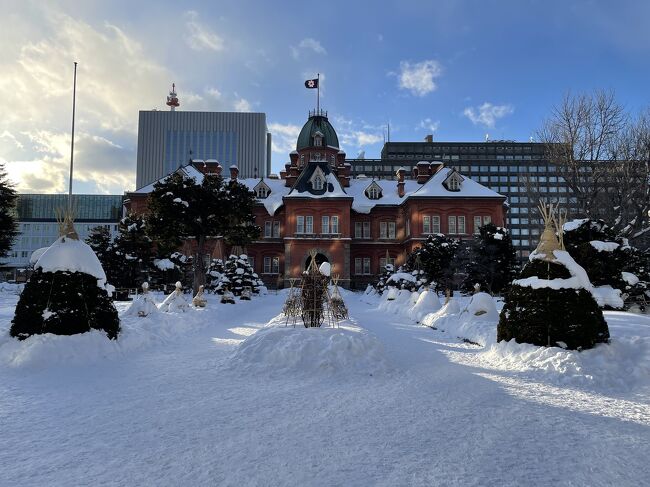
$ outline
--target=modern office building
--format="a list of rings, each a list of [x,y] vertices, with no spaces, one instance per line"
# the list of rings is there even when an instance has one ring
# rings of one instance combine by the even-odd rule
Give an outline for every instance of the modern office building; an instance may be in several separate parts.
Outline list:
[[[419,161],[442,161],[447,166],[456,168],[460,173],[505,196],[510,206],[507,216],[507,222],[519,259],[525,259],[536,245],[541,231],[541,224],[536,210],[540,197],[551,198],[572,213],[576,202],[563,179],[555,173],[555,167],[546,160],[543,144],[531,142],[497,141],[473,142],[433,142],[429,136],[424,142],[388,142],[384,145],[380,159],[359,159],[349,160],[354,178],[363,175],[380,179],[395,179],[397,170],[403,166],[411,176]]]
[[[32,251],[51,245],[59,236],[57,218],[57,213],[66,208],[68,196],[63,194],[19,194],[16,209],[19,233],[8,255],[3,261],[3,267],[14,273],[19,269],[28,268]],[[123,195],[74,194],[73,199],[73,209],[75,216],[75,228],[81,240],[85,239],[94,227],[103,225],[110,229],[113,236],[117,235],[117,228],[123,212]]]
[[[217,161],[223,166],[237,165],[243,177],[260,177],[270,174],[271,158],[271,135],[267,129],[265,113],[171,111],[139,111],[136,188],[140,188],[174,171],[187,163],[191,159]]]

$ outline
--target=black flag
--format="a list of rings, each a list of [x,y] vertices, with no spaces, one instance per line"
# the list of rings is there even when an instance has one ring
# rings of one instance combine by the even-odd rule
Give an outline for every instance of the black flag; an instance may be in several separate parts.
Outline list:
[[[319,79],[311,79],[305,81],[305,87],[309,89],[314,89],[318,88]]]

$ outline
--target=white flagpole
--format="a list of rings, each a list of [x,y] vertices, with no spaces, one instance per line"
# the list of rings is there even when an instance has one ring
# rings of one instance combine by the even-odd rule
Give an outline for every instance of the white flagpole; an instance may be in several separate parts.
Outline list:
[[[71,141],[70,171],[69,178],[68,208],[68,212],[70,217],[72,214],[72,194],[73,172],[74,141],[75,118],[76,100],[76,84],[77,62],[74,62],[74,70],[73,93],[73,101],[72,118]]]
[[[318,72],[317,77],[317,115],[320,115],[319,103],[320,91],[320,75]]]

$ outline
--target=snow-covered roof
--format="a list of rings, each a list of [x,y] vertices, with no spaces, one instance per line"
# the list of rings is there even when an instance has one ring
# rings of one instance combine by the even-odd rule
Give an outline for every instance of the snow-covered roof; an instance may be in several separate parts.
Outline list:
[[[268,197],[258,200],[266,209],[271,216],[283,205],[283,198],[353,198],[352,209],[357,212],[367,214],[376,206],[397,206],[412,198],[434,197],[439,198],[498,198],[504,200],[504,196],[468,178],[463,178],[458,191],[449,191],[443,184],[452,170],[443,168],[435,174],[425,184],[420,184],[415,180],[404,180],[404,197],[399,197],[397,187],[397,181],[376,179],[372,181],[381,188],[381,198],[373,200],[368,197],[365,191],[371,184],[367,178],[350,179],[350,186],[346,188],[342,187],[337,177],[330,172],[327,163],[314,163],[314,166],[323,166],[326,177],[326,189],[321,193],[313,193],[301,185],[301,181],[308,181],[316,167],[311,167],[312,171],[303,171],[293,187],[286,187],[284,179],[256,178],[237,179],[252,191],[263,180],[270,190]],[[199,184],[203,179],[203,173],[189,164],[178,169],[184,176],[194,178]],[[154,183],[136,190],[136,193],[150,193],[153,189]]]
[[[154,189],[154,185],[160,181],[165,181],[172,175],[177,173],[181,173],[184,177],[193,178],[197,183],[201,183],[203,180],[203,173],[196,168],[192,165],[186,165],[179,168],[172,173],[159,180],[137,189],[134,193],[142,193],[146,194],[151,193]]]

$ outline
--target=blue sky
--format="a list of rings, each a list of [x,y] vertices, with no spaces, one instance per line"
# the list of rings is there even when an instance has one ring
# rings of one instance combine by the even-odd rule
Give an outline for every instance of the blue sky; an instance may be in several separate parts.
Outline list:
[[[86,2],[66,1],[34,2],[9,0],[0,2],[6,17],[0,37],[4,52],[0,65],[0,88],[7,97],[0,125],[0,159],[22,191],[65,192],[69,147],[72,60],[79,61],[78,113],[75,192],[121,192],[134,188],[138,109],[164,108],[165,95],[172,81],[177,84],[182,109],[264,111],[274,138],[273,166],[276,170],[284,163],[309,110],[315,106],[315,91],[304,89],[303,80],[322,73],[322,107],[327,109],[349,157],[364,149],[367,157],[379,157],[386,123],[391,123],[391,140],[419,140],[431,132],[436,140],[483,140],[485,136],[528,141],[566,91],[578,92],[612,88],[632,113],[649,105],[650,1],[484,1],[286,2],[246,1],[195,2],[139,1]]]

